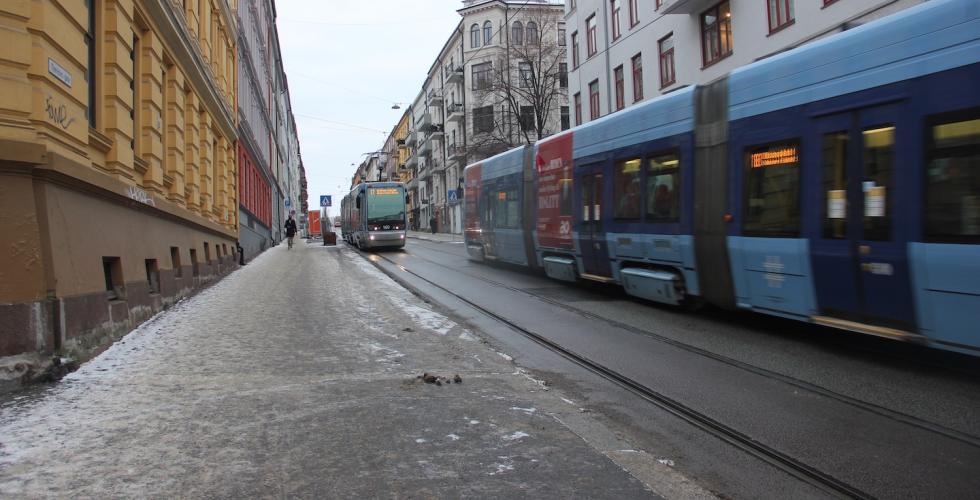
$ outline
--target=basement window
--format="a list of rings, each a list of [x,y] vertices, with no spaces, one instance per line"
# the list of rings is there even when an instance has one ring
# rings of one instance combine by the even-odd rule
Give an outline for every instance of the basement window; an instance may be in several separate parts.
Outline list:
[[[196,277],[199,276],[199,269],[196,249],[189,249],[192,267],[192,276]]]
[[[170,247],[170,250],[172,266],[173,271],[176,278],[182,278],[182,271],[179,247]]]
[[[123,278],[122,274],[121,261],[119,257],[103,257],[102,259],[105,284],[107,296],[109,300],[119,300],[123,298],[122,295]]]
[[[160,286],[159,271],[157,259],[146,259],[145,262],[146,277],[148,284],[150,294],[156,294],[160,293]]]

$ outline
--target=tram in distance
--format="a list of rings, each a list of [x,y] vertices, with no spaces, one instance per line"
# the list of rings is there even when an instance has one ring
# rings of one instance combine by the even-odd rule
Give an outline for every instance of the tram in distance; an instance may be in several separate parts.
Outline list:
[[[357,185],[341,201],[341,229],[345,240],[350,244],[362,249],[391,248],[403,248],[406,241],[406,194],[403,184],[398,182],[368,182]]]
[[[633,296],[668,304],[707,302],[728,309],[743,309],[980,356],[980,133],[980,3],[975,0],[936,0],[752,64],[707,85],[685,88],[465,167],[465,243],[470,259],[504,262],[541,269],[551,278],[616,283]]]

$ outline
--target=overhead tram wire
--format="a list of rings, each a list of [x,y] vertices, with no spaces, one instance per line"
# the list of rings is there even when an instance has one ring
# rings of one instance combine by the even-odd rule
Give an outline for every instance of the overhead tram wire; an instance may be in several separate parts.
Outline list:
[[[384,134],[387,131],[362,126],[338,121],[332,120],[327,119],[315,116],[298,113],[292,113],[296,116],[302,117],[334,124],[353,128],[360,129],[367,131],[380,133]]]

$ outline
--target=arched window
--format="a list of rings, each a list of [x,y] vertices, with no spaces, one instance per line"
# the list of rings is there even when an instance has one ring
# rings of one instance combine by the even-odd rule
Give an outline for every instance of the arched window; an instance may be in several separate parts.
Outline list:
[[[471,48],[476,48],[480,47],[480,30],[478,24],[473,24],[470,31],[471,39]]]
[[[492,24],[490,21],[486,21],[483,26],[483,31],[484,35],[483,37],[484,41],[484,45],[488,45],[492,44],[493,34]]]
[[[526,28],[527,32],[526,34],[527,42],[530,44],[534,44],[538,43],[538,28],[535,22],[528,22]]]
[[[512,45],[522,45],[523,41],[524,29],[522,23],[519,21],[515,21],[512,26],[511,41]]]

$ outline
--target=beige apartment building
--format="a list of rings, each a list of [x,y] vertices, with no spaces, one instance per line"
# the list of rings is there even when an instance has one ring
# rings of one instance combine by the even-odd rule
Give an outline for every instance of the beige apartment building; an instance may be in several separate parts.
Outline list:
[[[238,207],[236,168],[236,0],[5,0],[0,7],[0,357],[60,352],[84,359],[168,305],[235,267]]]

